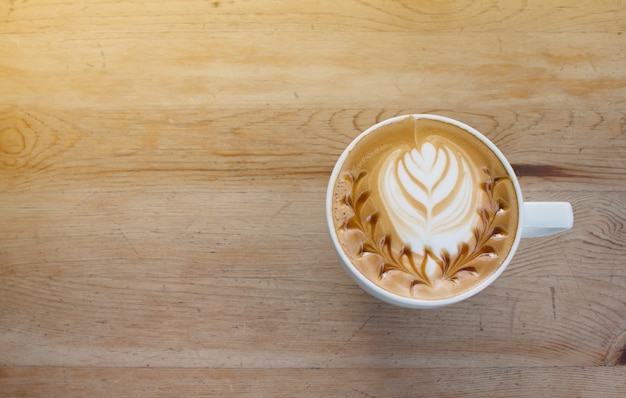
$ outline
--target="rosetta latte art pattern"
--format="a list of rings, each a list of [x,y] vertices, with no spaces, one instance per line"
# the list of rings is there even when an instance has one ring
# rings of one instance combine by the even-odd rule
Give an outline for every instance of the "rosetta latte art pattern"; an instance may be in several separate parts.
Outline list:
[[[379,177],[379,183],[382,200],[386,211],[400,238],[414,249],[428,247],[436,253],[446,250],[452,254],[457,250],[457,242],[466,240],[472,236],[472,228],[478,216],[476,209],[478,205],[478,196],[483,194],[474,189],[479,183],[464,159],[458,158],[450,148],[444,146],[437,149],[431,142],[425,142],[420,149],[414,148],[409,152],[396,151],[389,156]]]
[[[395,151],[388,156],[378,175],[378,184],[383,188],[380,195],[387,215],[383,215],[372,206],[367,206],[373,192],[365,188],[370,177],[366,171],[353,171],[344,175],[345,183],[350,187],[343,201],[352,214],[343,226],[346,230],[360,231],[363,237],[358,256],[377,256],[379,278],[390,272],[402,272],[410,275],[410,290],[419,285],[432,287],[442,281],[457,283],[460,274],[479,276],[480,271],[479,262],[499,257],[498,250],[490,243],[508,235],[507,230],[496,222],[500,213],[508,211],[509,205],[504,199],[495,197],[494,193],[496,186],[509,177],[494,177],[488,168],[483,168],[481,175],[474,175],[464,160],[455,154],[453,150],[444,146],[437,148],[427,141],[419,149],[415,148],[407,152]],[[379,227],[379,221],[382,216],[389,217],[396,230],[394,234]],[[480,195],[486,196],[486,200],[479,200]],[[487,202],[487,207],[478,204]],[[393,242],[399,238],[402,242]]]

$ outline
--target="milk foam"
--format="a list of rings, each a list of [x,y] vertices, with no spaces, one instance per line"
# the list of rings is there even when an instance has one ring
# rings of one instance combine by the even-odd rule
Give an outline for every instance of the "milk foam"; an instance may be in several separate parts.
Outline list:
[[[460,150],[441,143],[424,142],[420,147],[413,148],[409,151],[397,150],[391,153],[385,160],[379,176],[379,184],[382,203],[399,237],[415,252],[422,252],[427,248],[436,253],[446,251],[453,255],[457,253],[459,243],[470,239],[479,216],[476,210],[482,194],[479,189],[478,177],[472,171]]]

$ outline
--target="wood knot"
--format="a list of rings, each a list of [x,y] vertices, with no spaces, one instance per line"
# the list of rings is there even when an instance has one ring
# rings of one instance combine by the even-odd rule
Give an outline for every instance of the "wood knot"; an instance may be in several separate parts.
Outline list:
[[[0,113],[0,170],[4,169],[8,171],[15,169],[36,169],[54,160],[55,156],[71,148],[82,136],[81,132],[64,120],[57,117],[39,112],[27,112],[17,111],[15,112]]]
[[[616,365],[619,365],[626,366],[626,349],[625,347],[622,351],[621,355],[617,360]]]
[[[0,118],[0,161],[7,166],[15,166],[18,162],[19,158],[25,156],[32,148],[36,139],[36,135],[29,123],[22,118],[11,116]]]
[[[0,131],[0,151],[10,155],[20,154],[25,148],[25,138],[23,133],[17,128],[6,128]]]
[[[626,328],[611,341],[604,361],[604,366],[626,366]]]

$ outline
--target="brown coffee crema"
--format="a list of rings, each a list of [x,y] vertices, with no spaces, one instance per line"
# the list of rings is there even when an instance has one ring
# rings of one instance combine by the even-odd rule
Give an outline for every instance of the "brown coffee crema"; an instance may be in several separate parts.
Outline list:
[[[407,117],[384,125],[362,138],[345,160],[334,188],[332,208],[335,228],[341,247],[354,266],[371,281],[394,294],[421,299],[442,299],[459,295],[479,285],[500,267],[514,244],[519,214],[515,188],[504,166],[496,155],[478,138],[459,127],[439,120]]]

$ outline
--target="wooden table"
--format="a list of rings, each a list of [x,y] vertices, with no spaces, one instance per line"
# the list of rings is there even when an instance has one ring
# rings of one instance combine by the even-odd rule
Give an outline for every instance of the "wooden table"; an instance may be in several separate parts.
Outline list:
[[[0,2],[0,393],[4,396],[338,396],[368,397],[389,396],[544,396],[623,397],[626,389],[626,3],[622,1],[392,1],[358,0],[272,1],[8,0]],[[524,240],[514,261],[494,285],[464,303],[438,310],[408,310],[381,303],[357,287],[343,271],[328,237],[323,206],[327,180],[340,151],[363,129],[389,116],[423,112],[452,116],[481,130],[499,146],[516,167],[527,200],[566,200],[573,204],[576,225],[570,232],[549,238]]]

